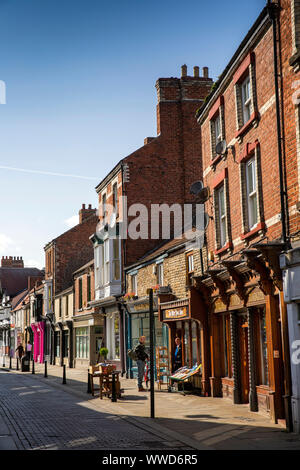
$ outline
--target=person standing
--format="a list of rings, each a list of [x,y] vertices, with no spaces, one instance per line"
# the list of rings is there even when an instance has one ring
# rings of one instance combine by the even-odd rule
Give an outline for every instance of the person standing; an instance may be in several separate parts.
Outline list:
[[[22,344],[19,344],[19,345],[16,349],[15,351],[17,352],[17,362],[19,359],[21,365],[21,360],[24,353],[24,349]]]
[[[138,377],[138,390],[139,392],[146,391],[143,387],[143,383],[145,364],[146,359],[150,359],[146,352],[145,345],[146,337],[144,336],[139,337],[139,342],[135,349],[135,350],[137,357]]]
[[[173,372],[174,372],[180,368],[182,367],[182,348],[181,339],[178,337],[176,337],[175,340],[176,350],[175,348],[173,363]]]

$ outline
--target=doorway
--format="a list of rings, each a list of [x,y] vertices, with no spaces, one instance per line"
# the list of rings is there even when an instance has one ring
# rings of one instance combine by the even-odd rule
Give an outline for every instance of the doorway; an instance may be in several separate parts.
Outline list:
[[[238,327],[239,335],[240,360],[240,368],[241,390],[241,399],[242,403],[249,403],[249,362],[248,339],[248,323],[247,316],[244,315],[239,317],[239,323]]]

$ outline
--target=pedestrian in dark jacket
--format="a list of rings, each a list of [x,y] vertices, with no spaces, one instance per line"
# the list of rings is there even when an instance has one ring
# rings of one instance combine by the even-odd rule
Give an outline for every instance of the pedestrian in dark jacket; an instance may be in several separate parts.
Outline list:
[[[145,345],[146,337],[142,335],[139,339],[139,342],[135,349],[135,350],[137,357],[138,377],[138,391],[141,392],[146,390],[143,387],[143,382],[145,365],[145,361],[149,358],[147,353],[146,352]]]
[[[180,368],[182,367],[182,348],[181,339],[178,337],[176,337],[175,340],[176,348],[174,353],[173,364],[173,372],[174,372]]]

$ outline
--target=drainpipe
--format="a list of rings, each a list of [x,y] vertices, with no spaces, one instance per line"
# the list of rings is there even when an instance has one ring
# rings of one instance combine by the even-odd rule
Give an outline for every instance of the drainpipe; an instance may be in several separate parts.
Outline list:
[[[279,165],[280,190],[281,210],[282,238],[283,243],[287,243],[286,215],[285,207],[286,193],[284,185],[283,167],[282,148],[281,116],[280,109],[280,101],[278,79],[279,75],[278,70],[277,40],[277,21],[279,10],[279,5],[274,3],[270,0],[268,0],[268,4],[267,4],[269,16],[272,22],[273,26],[273,38],[274,60],[274,82],[275,86],[276,108],[277,132],[278,153]]]

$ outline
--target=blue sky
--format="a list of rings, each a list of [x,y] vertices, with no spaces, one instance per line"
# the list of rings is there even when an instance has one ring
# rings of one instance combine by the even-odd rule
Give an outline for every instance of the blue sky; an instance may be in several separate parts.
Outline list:
[[[174,0],[153,0],[149,2],[135,0],[107,2],[99,0],[0,0],[0,79],[6,83],[6,105],[0,105],[0,195],[1,208],[0,229],[0,255],[23,256],[26,265],[44,266],[43,246],[68,228],[83,203],[97,205],[96,185],[119,160],[141,146],[145,136],[156,135],[155,105],[156,101],[155,80],[160,77],[180,76],[180,65],[187,63],[191,75],[193,65],[209,66],[211,78],[217,78],[264,6],[266,0],[252,0],[248,2],[216,0],[212,2],[191,0],[185,3]],[[18,171],[6,167],[45,172],[84,176],[91,179],[84,179]]]

